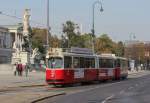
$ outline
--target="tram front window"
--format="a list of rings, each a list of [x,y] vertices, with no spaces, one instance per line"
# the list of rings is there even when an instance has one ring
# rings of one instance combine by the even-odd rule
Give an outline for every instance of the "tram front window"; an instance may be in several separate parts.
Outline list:
[[[48,63],[48,68],[54,69],[59,68],[63,68],[63,59],[58,57],[51,57],[53,58],[49,58]]]

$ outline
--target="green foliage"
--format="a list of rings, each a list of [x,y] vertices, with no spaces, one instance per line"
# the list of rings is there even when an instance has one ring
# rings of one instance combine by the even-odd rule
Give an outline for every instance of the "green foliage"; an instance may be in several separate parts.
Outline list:
[[[63,30],[62,30],[65,35],[65,36],[63,35],[60,40],[58,37],[59,36],[54,35],[49,37],[49,40],[50,46],[55,48],[58,47],[68,48],[73,47],[88,48],[92,49],[92,40],[93,38],[91,33],[86,33],[81,35],[79,32],[76,32],[74,31],[78,29],[78,25],[72,22],[72,21],[68,21],[64,24],[63,25]],[[104,53],[114,53],[118,55],[119,56],[123,56],[124,54],[124,46],[122,42],[121,41],[117,43],[112,40],[107,34],[104,34],[98,37],[94,37],[95,39],[95,51],[97,54]],[[47,31],[46,29],[34,28],[32,30],[32,47],[35,48],[39,48],[39,49],[41,53],[45,53],[45,47],[42,45],[46,44],[46,37]]]
[[[47,33],[46,29],[34,28],[32,30],[32,48],[39,48],[39,51],[44,54],[45,52],[44,43],[45,45],[46,39],[46,33]]]
[[[116,45],[117,47],[115,49],[115,54],[117,54],[119,56],[124,56],[125,47],[122,41],[119,41]]]
[[[84,48],[87,48],[92,49],[92,36],[89,32],[89,34],[85,34],[81,35],[81,39],[82,37],[81,42],[82,43]]]
[[[99,54],[102,53],[114,53],[114,49],[113,51],[115,43],[112,41],[112,38],[111,40],[107,34],[104,34],[100,36],[101,37],[96,38],[95,48],[97,53]]]
[[[58,48],[61,47],[61,41],[55,34],[53,37],[52,35],[49,39],[49,43],[51,43],[49,45],[54,48]]]
[[[34,28],[32,30],[32,47],[35,48],[39,48],[39,51],[43,54],[47,53],[46,52],[45,50],[46,50],[44,45],[46,44],[46,40],[47,30],[46,29]],[[55,35],[53,36],[49,36],[49,43],[50,47],[57,48],[55,47],[60,47],[61,42],[59,38]]]
[[[75,29],[78,29],[78,26],[76,24],[71,21],[67,21],[64,25],[63,23],[63,33],[67,35],[66,36],[67,39],[62,41],[66,41],[64,42],[65,46],[63,47],[68,48],[69,46],[69,48],[73,46],[76,47],[84,47],[81,35],[79,34],[81,33],[75,33]],[[65,37],[63,38],[64,40],[65,38]]]

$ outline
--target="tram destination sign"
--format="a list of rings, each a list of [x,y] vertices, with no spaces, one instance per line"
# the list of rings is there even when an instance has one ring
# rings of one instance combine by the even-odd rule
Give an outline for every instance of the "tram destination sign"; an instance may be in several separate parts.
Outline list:
[[[71,47],[71,52],[73,53],[86,54],[92,54],[90,55],[94,54],[92,50],[87,48],[81,48],[75,47]]]

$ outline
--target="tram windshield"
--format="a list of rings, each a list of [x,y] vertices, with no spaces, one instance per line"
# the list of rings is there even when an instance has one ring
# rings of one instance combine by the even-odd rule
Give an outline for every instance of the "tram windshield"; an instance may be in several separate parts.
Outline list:
[[[108,59],[102,58],[104,59],[99,59],[99,67],[102,68],[113,68],[114,66],[114,60],[112,59]]]
[[[57,68],[63,68],[63,59],[59,57],[52,57],[48,59],[48,68],[54,69]]]

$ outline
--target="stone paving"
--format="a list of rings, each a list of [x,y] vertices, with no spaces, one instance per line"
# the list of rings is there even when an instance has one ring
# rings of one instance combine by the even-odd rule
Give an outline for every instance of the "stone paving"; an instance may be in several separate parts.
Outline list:
[[[43,72],[30,72],[27,78],[24,73],[23,76],[15,76],[14,77],[13,72],[1,72],[0,70],[0,101],[2,101],[2,103],[30,103],[34,101],[39,100],[46,97],[52,97],[50,96],[61,95],[65,93],[62,91],[52,91],[47,89],[47,88],[51,88],[51,86],[47,86],[46,82],[45,81],[45,73]]]
[[[24,73],[23,72],[23,76],[15,76],[14,77],[13,72],[9,72],[5,73],[7,72],[4,73],[0,71],[0,89],[8,87],[12,87],[25,86],[40,85],[46,85],[45,78],[45,73],[43,72],[29,72],[28,76],[26,77]]]

